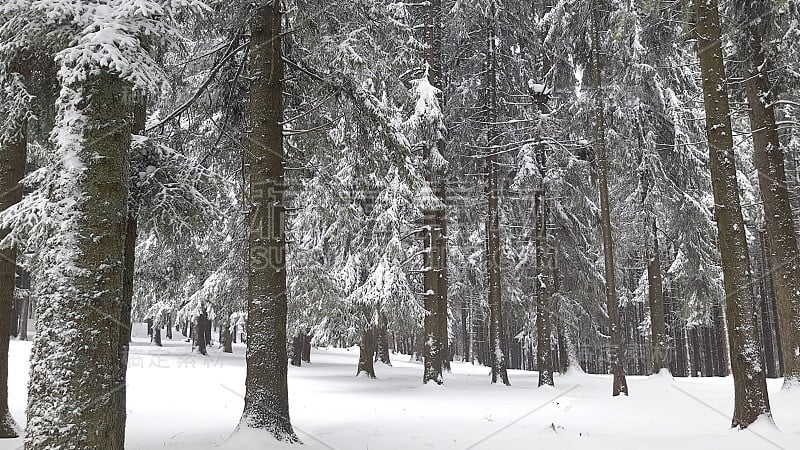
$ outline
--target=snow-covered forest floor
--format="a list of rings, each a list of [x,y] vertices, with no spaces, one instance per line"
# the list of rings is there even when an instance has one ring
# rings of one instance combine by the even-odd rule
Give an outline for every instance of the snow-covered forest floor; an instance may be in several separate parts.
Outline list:
[[[733,408],[733,384],[731,378],[628,377],[631,397],[611,398],[611,376],[570,373],[556,378],[556,388],[537,388],[537,372],[510,371],[512,387],[489,384],[488,368],[455,362],[443,386],[421,385],[422,366],[403,355],[393,355],[393,368],[376,362],[377,380],[354,378],[359,349],[330,349],[313,349],[311,364],[289,369],[291,415],[296,430],[308,449],[519,449],[526,448],[679,449],[737,449],[800,448],[800,392],[780,392],[781,380],[768,380],[777,429],[761,422],[744,431],[729,430],[730,414]],[[155,449],[256,448],[251,436],[236,443],[225,442],[242,414],[245,368],[244,345],[236,344],[233,356],[212,348],[207,358],[191,353],[190,345],[177,332],[174,340],[164,340],[164,347],[151,347],[144,326],[135,326],[129,362],[127,449]],[[10,350],[10,410],[20,424],[25,424],[27,369],[31,343],[12,340]],[[0,441],[0,450],[21,448],[21,439]],[[257,448],[271,448],[260,443]]]

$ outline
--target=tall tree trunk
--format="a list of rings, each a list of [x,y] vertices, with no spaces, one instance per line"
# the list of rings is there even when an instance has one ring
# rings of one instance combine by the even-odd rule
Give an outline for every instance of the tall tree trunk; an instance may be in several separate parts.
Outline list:
[[[248,274],[247,366],[245,404],[239,427],[259,429],[270,432],[278,441],[299,442],[291,425],[288,400],[286,331],[287,321],[285,217],[284,200],[285,180],[282,120],[283,116],[283,70],[281,28],[281,2],[260,0],[252,8],[249,66],[251,71],[250,98],[250,127],[248,169],[250,184],[248,220],[249,227]]]
[[[764,218],[768,240],[767,245],[772,279],[776,297],[784,367],[784,388],[800,387],[800,260],[786,179],[783,151],[781,147],[775,116],[772,86],[769,79],[770,63],[764,48],[766,44],[761,27],[773,19],[767,9],[772,7],[772,1],[756,2],[748,2],[744,10],[749,13],[744,29],[749,45],[750,70],[745,82],[754,149],[754,164],[757,169],[760,189],[764,210]]]
[[[650,218],[650,242],[648,246],[649,254],[647,271],[648,275],[648,293],[651,321],[651,341],[652,345],[653,373],[657,374],[663,369],[669,369],[668,359],[669,355],[669,341],[666,329],[665,320],[660,254],[657,232],[656,218]]]
[[[120,335],[118,361],[119,362],[118,383],[119,388],[114,392],[118,416],[116,423],[117,427],[114,431],[115,441],[124,446],[126,416],[127,412],[127,380],[126,376],[131,335],[131,315],[133,296],[133,285],[135,265],[135,250],[138,233],[138,203],[135,191],[129,191],[127,202],[128,207],[124,240],[124,246],[122,300],[118,325],[120,329]],[[145,129],[147,105],[145,97],[140,95],[136,99],[133,110],[132,134],[143,134]],[[160,334],[156,345],[161,346]],[[129,179],[133,174],[129,172]]]
[[[718,6],[716,0],[695,0],[697,44],[703,87],[711,175],[720,250],[727,304],[727,315],[732,369],[735,388],[735,407],[731,426],[744,428],[750,425],[761,415],[770,415],[770,407],[758,338],[747,242],[741,209],[726,83],[726,77],[722,49]]]
[[[543,177],[534,197],[535,223],[535,247],[536,269],[535,289],[537,302],[536,317],[537,339],[537,368],[539,372],[538,386],[547,385],[554,386],[552,344],[551,340],[552,328],[552,316],[550,308],[550,288],[546,261],[548,250],[547,234],[549,210],[546,197]],[[546,160],[543,145],[540,141],[537,145],[537,159],[542,176],[545,172]]]
[[[51,278],[42,281],[37,314],[38,331],[33,345],[29,386],[26,449],[35,450],[70,448],[114,450],[123,448],[118,431],[124,428],[116,394],[120,389],[120,341],[125,339],[119,323],[122,307],[124,266],[132,105],[128,103],[132,97],[130,85],[101,68],[96,68],[83,79],[62,87],[59,112],[64,134],[75,136],[73,141],[62,140],[58,149],[62,157],[62,184],[51,195],[65,221],[60,224],[60,236],[75,236],[60,239],[42,255],[44,262],[50,264]],[[82,121],[65,123],[64,117],[82,116]],[[53,374],[59,374],[59,383],[52,383]]]
[[[10,336],[9,332],[12,326],[12,305],[14,301],[16,262],[17,251],[15,247],[0,249],[0,438],[12,438],[18,436],[18,428],[9,411],[8,402],[8,375],[9,365],[8,356]],[[18,119],[18,129],[8,142],[0,142],[0,211],[5,210],[20,201],[22,197],[22,189],[20,182],[24,174],[26,158],[27,134],[27,125],[24,119]],[[27,79],[31,76],[26,64],[21,67],[22,76]],[[0,229],[0,240],[4,239],[11,230],[5,229]]]
[[[611,224],[608,185],[607,152],[606,153],[604,102],[600,56],[601,51],[600,34],[600,11],[597,5],[593,5],[591,15],[593,33],[592,40],[592,56],[595,94],[595,147],[597,162],[601,209],[601,224],[604,253],[604,265],[607,308],[609,317],[609,327],[611,339],[610,346],[610,362],[613,375],[613,386],[612,395],[629,394],[623,363],[625,358],[619,319],[619,302],[616,291],[613,241]]]
[[[360,347],[360,352],[356,377],[358,377],[362,372],[369,378],[374,379],[376,378],[373,361],[374,347],[374,334],[372,330],[362,331]]]
[[[446,170],[443,164],[443,160],[446,144],[444,136],[439,136],[434,143],[426,143],[424,147],[425,174],[426,180],[436,196],[442,203],[442,207],[425,211],[424,216],[424,237],[426,250],[423,263],[425,268],[423,283],[425,294],[424,306],[426,310],[424,325],[425,336],[423,358],[423,384],[432,381],[438,384],[443,383],[442,372],[444,368],[449,366],[447,335],[447,256],[445,228],[446,220],[444,205],[446,194]],[[428,68],[427,73],[430,84],[439,90],[438,100],[440,107],[443,103],[442,87],[441,28],[441,17],[442,9],[441,0],[433,0],[427,3],[424,41],[427,45],[425,57]]]
[[[496,30],[498,15],[496,0],[491,0],[489,7],[489,15],[487,19],[487,55],[486,111],[488,156],[486,158],[486,191],[488,203],[486,230],[487,241],[486,254],[488,281],[489,327],[490,355],[492,384],[500,379],[505,385],[510,385],[507,370],[507,362],[503,328],[501,286],[501,268],[499,188],[499,164],[497,152],[499,133],[497,126],[497,50],[496,45],[498,40]]]

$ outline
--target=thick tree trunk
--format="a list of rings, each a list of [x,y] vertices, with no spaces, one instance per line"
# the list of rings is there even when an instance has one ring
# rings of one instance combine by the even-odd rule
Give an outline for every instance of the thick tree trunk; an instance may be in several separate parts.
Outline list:
[[[425,336],[423,358],[423,383],[433,381],[440,385],[443,381],[442,371],[449,368],[447,300],[447,247],[446,224],[446,168],[443,164],[446,147],[445,137],[440,135],[436,141],[427,143],[424,147],[425,174],[426,180],[436,196],[442,203],[442,207],[426,211],[424,217],[425,232],[424,237],[426,249],[424,264],[425,269],[423,287],[426,293],[424,304],[427,314],[424,322]],[[433,0],[427,4],[424,41],[427,45],[425,59],[428,66],[428,76],[430,84],[439,90],[438,102],[441,108],[443,104],[442,45],[442,9],[441,0]]]
[[[650,222],[650,242],[648,246],[649,254],[647,270],[648,274],[648,293],[651,321],[651,338],[653,366],[652,370],[655,375],[663,369],[669,369],[668,359],[669,355],[669,341],[666,328],[663,295],[663,288],[661,271],[660,254],[655,217]]]
[[[283,67],[281,29],[282,25],[281,2],[260,0],[254,4],[250,23],[249,66],[251,72],[250,95],[250,125],[248,169],[250,190],[249,195],[248,275],[247,366],[245,404],[239,427],[265,430],[280,441],[298,442],[290,421],[288,398],[287,371],[288,364],[286,327],[287,323],[285,215],[284,202],[285,178],[284,172],[283,121]]]
[[[14,301],[14,297],[16,262],[16,247],[0,249],[0,438],[12,438],[18,436],[18,428],[9,411],[8,404],[8,375],[9,365],[8,356],[10,336],[9,332],[12,327],[12,305]],[[22,197],[22,188],[19,183],[23,176],[26,161],[27,127],[25,121],[19,121],[17,133],[7,142],[0,142],[0,211],[5,210],[20,201]],[[11,230],[0,229],[0,240],[6,237]],[[19,335],[19,330],[16,326],[16,334]]]
[[[616,291],[614,253],[608,189],[607,157],[605,137],[605,127],[604,100],[600,56],[601,51],[600,34],[600,12],[596,5],[592,7],[592,52],[595,98],[595,147],[597,162],[601,209],[601,225],[603,240],[607,307],[609,318],[609,326],[611,339],[610,346],[610,361],[613,378],[613,386],[612,395],[629,394],[624,368],[624,348],[619,320],[619,302]]]
[[[360,352],[356,377],[358,377],[363,372],[368,378],[375,379],[376,377],[373,360],[374,348],[374,334],[372,330],[362,332],[362,338],[361,336]]]
[[[61,225],[61,235],[75,238],[60,240],[42,255],[53,277],[41,286],[37,312],[39,328],[33,344],[29,387],[26,450],[69,448],[113,450],[124,448],[118,432],[124,428],[116,394],[120,389],[120,346],[124,334],[119,324],[122,307],[124,266],[132,105],[128,103],[132,97],[130,85],[101,70],[90,73],[84,81],[62,87],[61,115],[71,117],[81,113],[83,120],[64,125],[76,139],[70,143],[62,141],[59,151],[63,157],[64,185],[52,194],[66,220]],[[59,383],[52,383],[53,374],[59,374]],[[70,205],[64,199],[75,201]]]
[[[764,210],[764,219],[768,239],[767,246],[773,284],[775,291],[783,352],[784,388],[800,387],[800,259],[786,180],[783,151],[780,144],[773,103],[772,86],[769,79],[770,64],[764,49],[764,38],[759,28],[759,23],[772,20],[765,10],[771,2],[750,2],[753,10],[749,21],[744,28],[749,43],[750,71],[745,82],[754,149],[754,164],[757,169],[760,189]]]
[[[727,303],[727,315],[731,360],[735,389],[735,405],[732,426],[746,428],[760,416],[771,414],[757,331],[748,249],[740,202],[726,82],[726,76],[722,50],[718,6],[716,0],[695,0],[697,45],[703,86],[710,165],[720,252]]]
[[[497,42],[496,23],[498,19],[496,0],[491,0],[487,20],[487,70],[486,99],[487,145],[489,154],[486,158],[486,192],[488,203],[486,230],[486,256],[488,280],[489,328],[489,336],[491,372],[491,382],[496,383],[499,379],[506,385],[510,385],[507,370],[506,346],[504,340],[502,312],[501,281],[500,217],[499,198],[499,164],[496,147],[498,143],[499,132],[497,128]]]

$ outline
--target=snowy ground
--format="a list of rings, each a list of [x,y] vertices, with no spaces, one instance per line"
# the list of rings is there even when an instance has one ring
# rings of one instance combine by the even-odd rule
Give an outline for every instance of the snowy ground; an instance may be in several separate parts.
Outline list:
[[[780,380],[768,381],[777,428],[761,422],[744,431],[729,430],[733,393],[732,378],[672,379],[666,376],[628,377],[631,398],[611,398],[611,377],[572,373],[556,378],[557,388],[536,388],[536,372],[510,371],[512,387],[490,386],[487,368],[455,363],[443,386],[421,385],[421,366],[397,354],[391,367],[376,364],[378,381],[354,377],[358,351],[354,349],[314,349],[311,364],[289,370],[291,417],[306,449],[462,449],[594,448],[599,449],[739,449],[800,448],[800,393],[779,392]],[[189,342],[164,340],[164,348],[151,347],[141,327],[137,327],[130,357],[128,402],[127,449],[275,448],[268,442],[256,446],[253,436],[226,442],[237,423],[243,404],[245,366],[242,345],[236,346],[234,356],[213,350],[207,358],[191,354]],[[12,340],[10,354],[10,407],[15,418],[23,425],[26,398],[27,364],[31,343]],[[0,441],[0,450],[21,448],[21,439]]]

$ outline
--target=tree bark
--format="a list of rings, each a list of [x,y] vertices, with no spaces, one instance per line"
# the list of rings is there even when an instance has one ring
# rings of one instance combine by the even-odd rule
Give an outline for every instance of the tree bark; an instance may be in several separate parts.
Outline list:
[[[754,148],[754,164],[757,169],[761,196],[763,202],[768,254],[778,310],[779,328],[783,348],[784,388],[800,387],[800,260],[786,179],[783,151],[781,147],[775,116],[772,86],[769,77],[770,63],[764,48],[765,42],[759,25],[772,20],[771,15],[766,10],[772,2],[747,2],[750,15],[744,29],[749,45],[750,69],[745,83]]]
[[[611,339],[610,346],[610,361],[613,378],[613,385],[612,396],[629,395],[623,362],[625,358],[619,319],[619,302],[616,291],[614,253],[608,189],[607,157],[605,135],[604,97],[602,83],[602,71],[600,59],[601,48],[600,37],[600,11],[596,4],[592,7],[592,55],[595,95],[595,147],[600,195],[601,211],[601,226],[603,241],[607,307],[609,319],[609,327]]]
[[[221,342],[222,347],[224,353],[233,353],[232,340],[232,336],[230,324],[230,315],[227,311],[223,311],[222,320],[220,320]]]
[[[375,361],[379,361],[389,366],[391,366],[390,348],[389,343],[388,320],[385,315],[381,314],[379,326],[376,333],[377,337],[377,344]]]
[[[209,343],[207,339],[208,317],[204,308],[201,313],[195,319],[196,322],[194,328],[194,346],[201,355],[207,355],[207,347]]]
[[[131,85],[98,67],[83,80],[62,87],[61,115],[81,114],[85,120],[63,125],[67,132],[81,138],[70,143],[62,143],[59,150],[63,156],[64,185],[51,194],[60,214],[70,217],[61,225],[61,236],[75,236],[71,239],[60,239],[42,255],[45,263],[50,264],[51,279],[42,281],[37,314],[39,327],[32,350],[28,403],[28,422],[25,446],[30,450],[69,448],[113,450],[124,448],[118,431],[124,428],[116,394],[120,389],[120,344],[124,334],[119,322],[121,314],[131,132]],[[53,383],[53,374],[58,374],[58,383]],[[65,199],[75,201],[70,206]]]
[[[491,350],[489,357],[491,365],[491,382],[496,383],[499,379],[506,385],[510,385],[507,370],[507,362],[503,328],[501,286],[501,266],[499,188],[499,164],[496,147],[498,143],[499,133],[497,126],[497,41],[496,25],[498,14],[496,0],[491,0],[487,20],[486,102],[487,144],[489,154],[486,158],[486,192],[488,203],[486,230],[487,241],[486,256],[488,280],[489,328],[489,339]]]
[[[245,404],[239,427],[266,430],[281,442],[300,442],[292,429],[288,404],[286,331],[287,321],[285,217],[284,200],[285,184],[283,134],[283,101],[282,18],[280,1],[259,0],[253,7],[250,25],[249,64],[251,72],[250,97],[250,125],[248,169],[250,187],[248,221],[250,227],[248,238],[247,348],[247,366]]]
[[[360,347],[360,352],[356,377],[358,377],[363,372],[369,379],[375,379],[376,377],[373,360],[374,348],[374,334],[372,330],[362,331]]]
[[[311,344],[312,336],[310,333],[310,329],[303,334],[305,338],[303,344],[302,357],[302,361],[307,363],[311,363],[311,350],[312,346]]]
[[[648,274],[648,293],[651,321],[651,336],[653,367],[653,373],[657,374],[663,369],[669,369],[668,359],[669,355],[669,339],[666,331],[661,269],[660,254],[657,232],[657,226],[655,218],[650,218],[650,242],[648,246],[649,254],[647,270]]]
[[[294,336],[291,346],[292,349],[290,357],[290,364],[297,367],[301,367],[302,363],[302,349],[304,338],[303,333],[299,332]]]
[[[161,331],[161,327],[157,325],[154,329],[154,333],[151,342],[154,345],[159,347],[163,346],[162,341]]]
[[[173,331],[174,325],[171,313],[167,315],[166,324],[166,338],[172,340],[173,338]]]
[[[442,204],[442,207],[424,212],[424,236],[426,251],[424,259],[425,272],[423,282],[423,287],[426,293],[424,304],[427,314],[424,322],[425,336],[423,356],[423,383],[430,381],[443,384],[442,371],[449,368],[447,300],[448,281],[447,276],[447,247],[446,224],[446,168],[439,165],[445,156],[446,141],[444,136],[440,136],[433,142],[426,143],[424,147],[425,174],[426,179],[434,194]],[[428,45],[425,55],[428,79],[432,86],[439,90],[438,101],[441,109],[444,102],[443,91],[442,56],[442,7],[441,0],[432,0],[426,6],[424,42]]]
[[[535,250],[536,266],[535,289],[537,302],[536,317],[537,341],[537,368],[539,373],[538,386],[547,385],[554,386],[553,369],[553,360],[551,336],[552,332],[552,316],[550,308],[550,287],[546,261],[548,252],[547,232],[549,211],[543,179],[534,196],[535,224]],[[537,160],[542,176],[545,172],[546,162],[544,146],[540,141],[537,145]]]
[[[732,427],[746,428],[760,416],[771,414],[758,337],[747,242],[741,209],[737,179],[725,69],[722,50],[718,5],[716,0],[695,0],[697,45],[703,88],[711,175],[725,292],[727,300],[727,315],[731,360],[735,389],[735,404]]]
[[[12,305],[14,300],[15,277],[17,252],[15,247],[0,250],[0,438],[13,438],[18,436],[18,427],[10,413],[8,405],[8,376],[9,364],[8,357],[10,334],[13,319],[12,314]],[[0,211],[5,210],[19,202],[22,197],[22,189],[20,182],[24,174],[26,158],[27,134],[27,123],[23,120],[19,120],[16,134],[7,142],[0,142]],[[11,230],[5,229],[0,229],[0,240],[6,237]],[[21,68],[23,77],[27,79],[30,74],[26,66]],[[19,330],[16,326],[16,334],[19,335]]]
[[[114,394],[119,416],[115,422],[118,427],[114,432],[115,440],[120,446],[124,446],[126,416],[127,412],[127,383],[126,376],[131,335],[131,315],[133,296],[133,285],[135,265],[135,249],[138,232],[136,192],[129,191],[127,202],[128,207],[124,240],[124,247],[122,297],[119,320],[117,324],[120,328],[120,335],[118,359],[119,364],[118,371],[118,388]],[[134,104],[133,113],[132,134],[143,134],[146,124],[146,102],[143,97],[138,97]],[[148,331],[152,332],[151,326],[153,322],[148,322]],[[156,345],[161,345],[160,336]],[[128,177],[133,175],[129,170]]]

